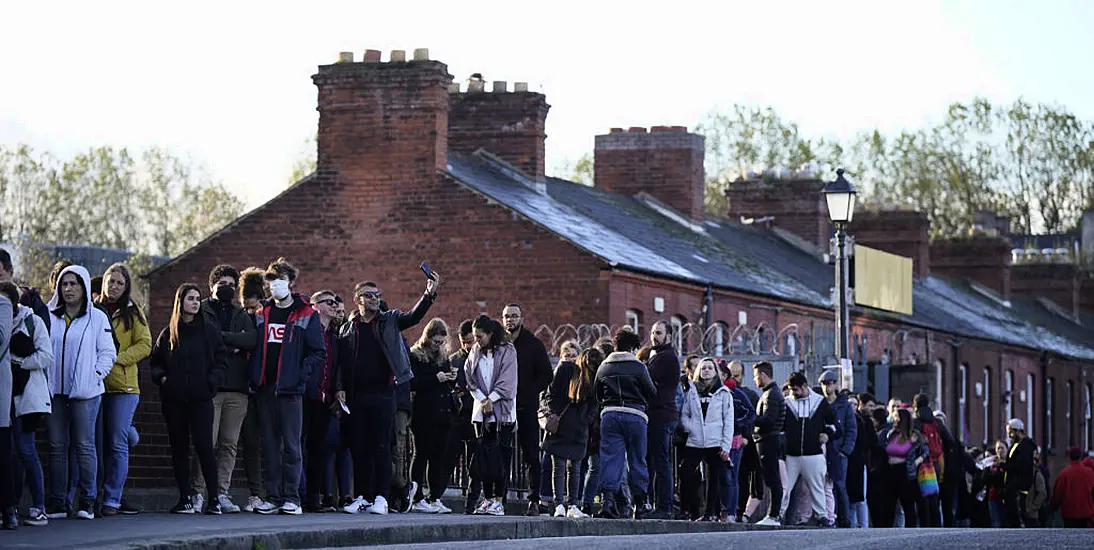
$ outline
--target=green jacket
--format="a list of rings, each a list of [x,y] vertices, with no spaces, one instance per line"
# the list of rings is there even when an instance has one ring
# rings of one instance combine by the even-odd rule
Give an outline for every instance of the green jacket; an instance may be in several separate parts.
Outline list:
[[[258,342],[257,330],[251,317],[240,307],[234,303],[228,305],[230,319],[228,331],[221,331],[224,344],[228,348],[227,369],[224,378],[224,383],[217,390],[244,393],[249,392],[249,371],[250,357]],[[216,327],[221,327],[216,305],[210,304],[210,299],[206,299],[201,303],[202,310],[214,323]]]

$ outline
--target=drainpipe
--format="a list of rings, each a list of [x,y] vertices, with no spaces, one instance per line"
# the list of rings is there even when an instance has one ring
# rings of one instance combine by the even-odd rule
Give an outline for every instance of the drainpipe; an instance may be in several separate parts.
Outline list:
[[[704,330],[708,330],[712,325],[712,312],[714,301],[712,289],[712,285],[708,284],[705,291],[703,299],[704,321]]]
[[[959,350],[962,344],[961,342],[955,339],[950,339],[946,342],[951,346],[951,359],[952,403],[954,414],[957,422],[961,424],[963,419],[967,419],[960,407],[960,392],[959,388],[960,382],[959,368],[960,364],[959,355]],[[956,435],[963,440],[962,435],[966,433],[964,425],[957,425]]]
[[[1048,367],[1051,361],[1048,351],[1043,351],[1040,358],[1040,362],[1041,378],[1042,382],[1041,387],[1041,410],[1047,412],[1042,412],[1041,425],[1041,441],[1046,444],[1049,439],[1049,429],[1047,409],[1048,403]],[[1052,449],[1048,449],[1045,445],[1045,454],[1051,455],[1055,454]],[[1029,419],[1032,425],[1033,419]],[[1055,408],[1055,403],[1053,403],[1053,408]]]

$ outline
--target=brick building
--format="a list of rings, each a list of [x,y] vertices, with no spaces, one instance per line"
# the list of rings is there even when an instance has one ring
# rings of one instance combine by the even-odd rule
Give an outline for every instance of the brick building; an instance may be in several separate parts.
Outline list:
[[[331,288],[347,293],[359,279],[377,280],[392,307],[408,308],[425,284],[416,266],[425,259],[444,277],[440,299],[431,312],[453,323],[482,311],[497,315],[506,302],[522,303],[529,326],[632,325],[642,330],[660,318],[684,328],[681,346],[717,355],[778,355],[814,371],[832,360],[832,269],[824,253],[831,233],[818,179],[736,182],[729,191],[731,210],[724,218],[704,215],[703,138],[675,125],[611,130],[595,139],[595,184],[590,187],[545,176],[546,98],[519,83],[511,93],[503,82],[489,90],[454,85],[445,65],[418,50],[410,62],[398,51],[386,63],[371,49],[361,63],[344,54],[342,62],[321,66],[313,79],[318,89],[318,160],[315,172],[149,275],[151,320],[155,331],[165,324],[175,287],[184,282],[204,284],[209,268],[219,263],[262,266],[283,255],[301,269],[299,289]],[[988,237],[929,244],[925,217],[915,213],[866,213],[851,226],[861,243],[914,258],[914,313],[909,316],[857,307],[852,314],[857,388],[908,399],[919,390],[932,394],[968,442],[981,443],[1002,435],[1005,417],[1025,418],[1037,440],[1048,443],[1056,467],[1069,442],[1092,448],[1089,397],[1094,379],[1094,319],[1069,314],[1090,303],[1077,292],[1064,304],[1037,297],[1038,284],[1025,280],[1011,288],[1010,250]],[[133,486],[169,486],[169,454],[155,393],[145,379],[145,391],[136,421],[145,435],[130,460]],[[1029,275],[1055,281],[1056,266]],[[1053,283],[1052,300],[1070,297]]]

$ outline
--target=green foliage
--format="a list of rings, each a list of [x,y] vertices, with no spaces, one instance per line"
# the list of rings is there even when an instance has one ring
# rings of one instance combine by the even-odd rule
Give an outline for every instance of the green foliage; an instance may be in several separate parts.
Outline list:
[[[594,185],[594,158],[592,154],[587,153],[582,155],[575,161],[568,160],[562,164],[558,172],[558,177],[570,181],[590,186]]]
[[[317,167],[317,136],[306,139],[302,145],[289,177],[288,185],[292,185],[306,177],[315,171]]]

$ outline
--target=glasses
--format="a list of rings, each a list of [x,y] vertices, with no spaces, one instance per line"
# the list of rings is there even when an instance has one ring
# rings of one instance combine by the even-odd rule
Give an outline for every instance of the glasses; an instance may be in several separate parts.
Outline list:
[[[335,306],[337,302],[334,299],[328,298],[329,299],[319,300],[314,303],[319,304],[324,304],[328,306],[333,307]]]
[[[383,293],[379,292],[363,292],[356,295],[359,297],[357,298],[376,299],[380,299]]]

